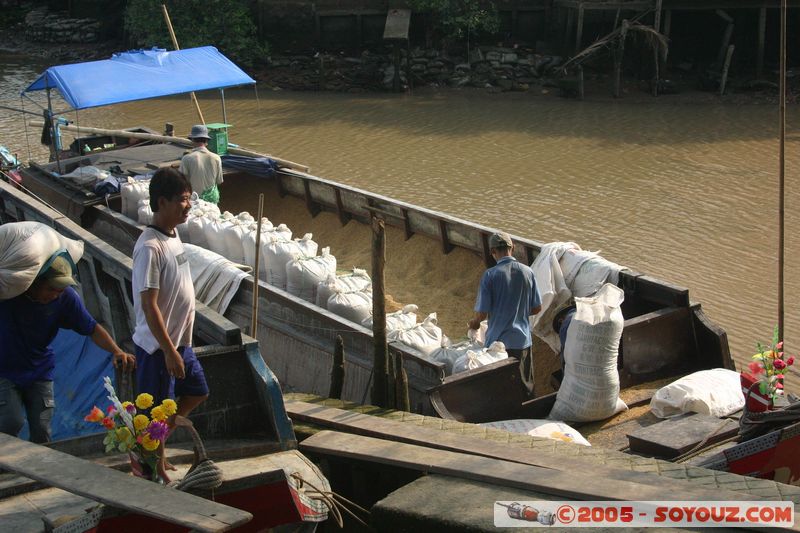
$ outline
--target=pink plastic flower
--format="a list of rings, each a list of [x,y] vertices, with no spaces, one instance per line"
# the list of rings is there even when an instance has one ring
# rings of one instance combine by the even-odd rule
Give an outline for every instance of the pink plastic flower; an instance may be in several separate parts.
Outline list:
[[[758,361],[753,361],[748,364],[749,371],[754,375],[761,373],[763,369],[762,364]]]
[[[784,387],[782,383],[778,382],[775,384],[775,388],[778,389],[783,389]]]
[[[783,348],[784,343],[782,340],[775,345],[775,349],[780,350]]]
[[[787,367],[787,363],[784,360],[780,359],[776,359],[773,362],[773,366],[777,369],[779,370],[783,369]]]

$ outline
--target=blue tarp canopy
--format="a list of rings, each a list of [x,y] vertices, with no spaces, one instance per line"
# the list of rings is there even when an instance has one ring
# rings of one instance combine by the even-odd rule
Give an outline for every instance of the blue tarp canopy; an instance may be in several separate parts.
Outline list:
[[[28,92],[52,88],[58,89],[65,101],[74,109],[83,109],[125,102],[211,89],[216,89],[256,83],[253,79],[212,46],[174,51],[159,49],[131,51],[115,54],[111,59],[50,67],[23,92]]]

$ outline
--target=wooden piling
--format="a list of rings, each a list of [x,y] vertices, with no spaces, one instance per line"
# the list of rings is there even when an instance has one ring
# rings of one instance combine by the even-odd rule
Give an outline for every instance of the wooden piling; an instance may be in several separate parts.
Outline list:
[[[395,409],[407,412],[410,412],[410,403],[408,377],[403,365],[403,360],[401,354],[397,353],[394,361],[395,365],[394,369],[395,381]]]
[[[584,20],[584,7],[583,2],[579,2],[578,5],[577,22],[576,33],[575,46],[574,53],[578,53],[581,49],[582,34],[583,30]]]
[[[386,335],[385,290],[385,221],[373,216],[371,225],[373,230],[372,243],[372,278],[373,300],[372,312],[373,316],[374,362],[373,366],[374,376],[371,400],[372,404],[381,407],[387,407],[388,376],[387,369],[388,351]]]
[[[660,74],[660,55],[659,47],[653,47],[654,70],[654,74],[652,82],[652,94],[654,97],[658,96],[658,90]],[[663,0],[656,0],[653,28],[656,32],[660,32],[661,20],[662,4]]]
[[[758,32],[757,59],[756,72],[757,79],[761,79],[763,74],[765,44],[766,24],[766,7],[762,7],[759,9]]]
[[[623,19],[621,24],[619,44],[615,55],[614,64],[614,97],[617,98],[621,97],[622,70],[624,51],[626,37],[629,25],[629,21],[627,19]]]
[[[345,374],[344,363],[344,348],[342,336],[338,335],[336,336],[333,358],[333,363],[331,371],[331,382],[328,397],[335,399],[341,399]]]
[[[729,45],[726,54],[721,74],[720,83],[720,90],[719,92],[720,96],[724,95],[725,89],[726,88],[728,72],[733,52],[734,52],[734,45]]]

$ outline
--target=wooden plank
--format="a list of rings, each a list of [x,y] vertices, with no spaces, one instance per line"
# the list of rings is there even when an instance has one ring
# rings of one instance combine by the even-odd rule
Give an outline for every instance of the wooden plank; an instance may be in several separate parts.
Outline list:
[[[442,246],[442,250],[445,255],[450,253],[452,251],[453,247],[452,243],[449,240],[447,230],[447,223],[444,219],[439,219],[438,222],[439,232]]]
[[[684,481],[642,472],[609,468],[591,460],[571,455],[567,462],[562,455],[541,450],[533,450],[508,446],[463,434],[453,434],[434,429],[414,426],[410,424],[297,401],[286,401],[286,411],[293,420],[311,423],[338,430],[368,436],[378,437],[396,442],[423,445],[432,448],[469,454],[555,470],[562,470],[572,473],[580,471],[591,472],[608,478],[661,487],[663,495],[667,490],[692,495],[694,499],[722,500],[761,499],[750,494],[717,489],[711,490],[689,484]]]
[[[205,305],[198,299],[195,303],[195,332],[208,341],[216,342],[223,345],[230,346],[238,346],[242,344],[242,336],[240,327],[220,314]]]
[[[251,514],[240,510],[130,476],[76,457],[0,433],[0,467],[64,490],[108,505],[202,531],[225,531],[248,522],[253,518]]]
[[[325,456],[364,461],[430,473],[447,475],[459,478],[530,490],[577,500],[659,500],[664,498],[665,492],[664,487],[658,484],[646,485],[627,480],[603,478],[600,473],[591,472],[595,475],[575,475],[575,471],[561,471],[492,458],[478,456],[332,431],[321,431],[300,443],[302,451]],[[681,498],[686,500],[719,499],[718,493],[702,489],[681,492]],[[741,494],[737,497],[744,500],[759,500],[763,498]],[[563,462],[569,465],[572,459]]]
[[[336,207],[338,217],[342,226],[345,226],[352,218],[350,214],[344,208],[341,196],[341,190],[338,188],[334,188]]]
[[[627,436],[631,451],[672,459],[690,450],[705,440],[710,444],[715,443],[737,434],[739,429],[739,424],[733,420],[723,419],[701,414],[692,413],[687,415],[665,420],[656,424],[638,429]]]

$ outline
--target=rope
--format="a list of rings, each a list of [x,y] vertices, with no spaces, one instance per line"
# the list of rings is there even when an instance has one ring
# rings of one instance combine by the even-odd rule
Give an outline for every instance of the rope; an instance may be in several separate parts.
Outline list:
[[[323,491],[302,477],[300,473],[296,472],[290,475],[298,484],[298,488],[308,485],[314,491],[306,491],[311,498],[325,503],[340,529],[344,527],[341,511],[344,511],[365,527],[372,531],[372,528],[347,507],[351,506],[369,516],[370,512],[357,504],[342,496],[332,491]]]
[[[29,136],[28,131],[28,125],[26,121],[23,116],[23,120],[25,133],[25,137],[27,146],[28,154],[28,161],[32,161],[32,154]],[[21,106],[23,111],[23,115],[25,110],[24,105],[24,98],[20,95]]]
[[[193,464],[183,479],[170,482],[167,487],[185,491],[191,489],[207,489],[212,490],[221,486],[223,479],[223,475],[221,469],[212,461],[207,457],[207,453],[202,440],[190,420],[184,417],[176,417],[176,429],[180,427],[187,429],[191,434],[194,446],[195,459]]]

